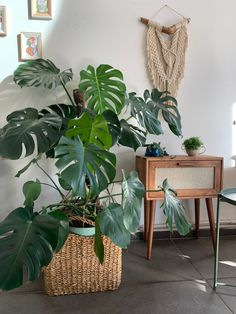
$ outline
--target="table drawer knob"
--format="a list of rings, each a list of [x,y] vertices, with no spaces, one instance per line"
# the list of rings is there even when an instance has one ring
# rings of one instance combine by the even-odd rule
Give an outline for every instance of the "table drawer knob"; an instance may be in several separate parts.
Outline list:
[[[192,167],[196,166],[194,163],[182,162],[183,163],[179,162],[178,161],[177,166],[184,167]]]

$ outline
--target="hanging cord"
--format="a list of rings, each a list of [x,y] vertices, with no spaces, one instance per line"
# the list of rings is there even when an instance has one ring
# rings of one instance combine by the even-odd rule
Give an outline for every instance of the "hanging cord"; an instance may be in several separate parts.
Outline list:
[[[184,19],[189,19],[187,18],[183,15],[177,11],[173,8],[167,5],[164,6],[166,7],[174,12],[178,15],[182,17]]]
[[[178,23],[173,25],[169,27],[166,27],[158,24],[160,29],[163,33],[165,33],[169,35],[174,34],[179,27],[184,23],[185,24],[189,23],[192,20],[189,18],[187,18],[181,14],[171,7],[167,5],[164,5],[149,19],[142,17],[140,19],[143,24],[148,25],[150,24],[148,23],[156,24],[152,22],[152,19],[160,13],[164,8],[169,8],[167,9],[171,10],[178,15],[184,20],[179,22]]]
[[[156,16],[165,8],[167,8],[172,11],[176,14],[183,18],[183,19],[188,20],[188,18],[187,18],[183,15],[177,11],[173,8],[169,6],[166,4],[164,5],[154,13],[154,15],[149,18],[152,19]]]
[[[164,5],[156,11],[150,18],[150,20],[154,18],[156,16],[166,7],[168,6],[166,5]]]

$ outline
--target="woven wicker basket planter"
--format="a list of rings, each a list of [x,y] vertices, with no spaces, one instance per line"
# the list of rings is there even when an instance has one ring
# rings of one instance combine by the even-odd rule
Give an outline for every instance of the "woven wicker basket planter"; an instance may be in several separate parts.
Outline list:
[[[121,249],[114,245],[110,239],[106,237],[103,237],[105,256],[104,263],[101,265],[94,252],[94,237],[84,237],[70,234],[65,244],[62,248],[61,251],[55,254],[51,262],[44,270],[44,283],[46,294],[52,296],[70,294],[85,293],[117,289],[121,283],[122,253]]]

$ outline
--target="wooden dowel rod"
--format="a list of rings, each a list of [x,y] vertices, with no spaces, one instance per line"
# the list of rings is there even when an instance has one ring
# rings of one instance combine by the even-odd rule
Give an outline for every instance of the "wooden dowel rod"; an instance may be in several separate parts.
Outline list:
[[[168,35],[175,33],[176,31],[176,26],[175,24],[169,27],[162,26],[161,32],[162,31],[163,33],[170,34]],[[142,17],[141,16],[140,20],[143,24],[148,25],[149,23],[149,19]],[[189,23],[191,19],[189,17],[187,20],[188,24]]]
[[[143,24],[148,25],[149,21],[149,19],[141,17],[140,19]]]

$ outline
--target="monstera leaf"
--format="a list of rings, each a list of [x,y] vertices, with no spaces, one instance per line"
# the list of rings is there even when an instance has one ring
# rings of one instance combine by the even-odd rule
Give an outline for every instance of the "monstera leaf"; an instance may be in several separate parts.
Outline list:
[[[112,146],[112,138],[109,131],[107,122],[105,118],[101,115],[92,116],[88,112],[84,112],[78,119],[74,119],[70,120],[68,125],[68,129],[65,135],[70,138],[77,136],[79,136],[82,142],[88,144],[93,143],[97,145],[98,147],[108,149]]]
[[[124,218],[123,212],[123,208],[119,204],[113,203],[108,206],[108,207],[103,209],[98,215],[97,218],[99,226],[102,233],[103,234],[109,237],[112,241],[114,243],[118,246],[122,248],[124,248],[128,245],[130,244],[130,240],[131,236],[129,231],[125,227],[123,218]]]
[[[7,118],[8,124],[1,129],[0,138],[0,156],[11,159],[17,159],[28,156],[34,153],[34,152],[37,147],[37,153],[43,153],[47,151],[57,142],[61,135],[60,130],[62,125],[62,121],[61,117],[54,113],[48,113],[44,114],[40,113],[34,108],[26,108],[26,109],[14,112],[10,114]]]
[[[38,179],[34,182],[35,181],[28,181],[24,183],[23,187],[23,191],[25,198],[25,200],[24,205],[27,207],[33,207],[34,203],[34,202],[39,196],[41,192],[41,185],[39,180]]]
[[[147,90],[144,91],[144,97],[145,101],[150,98],[156,103],[165,104],[168,100],[169,104],[176,106],[178,105],[177,101],[174,97],[170,96],[170,92],[166,91],[160,91],[156,88],[154,88],[151,93],[151,95],[150,97],[150,92]]]
[[[147,130],[148,133],[153,134],[159,135],[163,133],[163,132],[160,121],[159,121],[155,111],[155,107],[154,105],[149,103],[147,106],[147,103],[140,97],[136,97],[136,93],[130,93],[129,96],[129,101],[131,108],[131,114],[138,122],[140,126]]]
[[[94,247],[94,251],[100,262],[102,264],[104,260],[104,247],[103,243],[102,238],[100,227],[98,222],[98,218],[96,218],[95,223],[95,232]]]
[[[60,221],[59,225],[58,226],[58,234],[57,245],[54,250],[56,252],[57,252],[61,249],[67,238],[69,233],[69,221],[67,216],[60,210],[55,210],[48,213],[48,215],[52,217],[58,221]]]
[[[161,113],[165,121],[167,122],[170,129],[174,134],[178,136],[182,136],[182,132],[181,119],[177,106],[177,102],[175,98],[169,96],[167,92],[160,92],[156,89],[152,89],[154,90],[150,93],[148,90],[145,90],[144,95],[144,100],[148,109],[152,111],[154,116],[158,118],[159,118],[160,113]]]
[[[111,110],[107,110],[102,113],[102,114],[106,120],[108,125],[109,132],[112,138],[112,146],[116,144],[120,136],[121,132],[121,127],[120,122],[117,115],[112,111]]]
[[[55,149],[56,156],[58,159],[56,165],[61,172],[60,177],[71,186],[75,195],[84,198],[86,197],[86,183],[85,185],[86,176],[89,180],[90,184],[89,192],[91,197],[97,196],[101,191],[105,189],[114,178],[116,173],[115,164],[116,166],[116,160],[115,155],[100,148],[93,144],[87,144],[83,145],[80,138],[70,139],[62,137],[58,145]]]
[[[54,105],[49,105],[49,106],[43,109],[39,112],[39,116],[42,116],[46,114],[53,113],[57,114],[58,116],[62,118],[62,130],[63,130],[67,129],[68,121],[76,117],[76,114],[75,107],[71,106],[72,105],[60,104],[52,104]]]
[[[51,260],[53,255],[53,251],[57,251],[61,248],[68,236],[68,221],[65,215],[59,219],[49,215],[43,214],[44,215],[32,214],[30,210],[26,208],[17,208],[7,216],[5,220],[0,223],[0,268],[5,270],[0,272],[0,289],[5,290],[9,290],[20,286],[23,282],[23,278],[27,281],[32,281],[39,276],[41,268],[48,265]]]
[[[43,115],[45,114],[54,112],[55,113],[59,116],[60,116],[62,120],[61,133],[60,137],[65,134],[65,132],[67,129],[69,120],[75,118],[76,116],[76,111],[74,106],[63,104],[52,104],[54,105],[49,105],[49,106],[45,108],[40,111],[39,115]],[[55,156],[54,148],[53,148],[46,152],[47,159],[48,158],[54,158]]]
[[[23,64],[19,65],[19,66],[14,73],[14,79],[15,83],[22,87],[26,86],[29,87],[33,86],[35,87],[42,86],[48,89],[53,89],[60,85],[64,85],[72,79],[73,75],[72,70],[68,69],[62,72],[55,66],[53,62],[47,59],[39,59],[35,60],[28,61]]]
[[[121,133],[119,141],[119,144],[129,147],[133,148],[136,151],[138,147],[143,146],[144,142],[145,144],[146,137],[146,133],[137,127],[133,125],[128,123],[126,120],[122,119],[120,122],[121,128]]]
[[[121,72],[111,67],[110,65],[102,64],[96,69],[90,65],[86,68],[88,69],[80,72],[81,82],[79,85],[79,89],[83,92],[88,103],[87,106],[92,109],[97,113],[101,113],[109,109],[119,114],[124,106],[126,86],[123,82],[123,76]]]
[[[23,173],[29,169],[31,165],[35,164],[41,156],[40,155],[36,158],[34,158],[27,163],[23,168],[19,170],[15,176],[16,177],[18,177],[19,178]]]
[[[171,232],[173,231],[173,219],[175,222],[177,230],[181,235],[185,235],[189,233],[191,229],[191,225],[188,221],[186,216],[184,207],[182,202],[177,197],[177,196],[176,192],[172,189],[170,187],[166,179],[163,182],[161,189],[164,193],[164,200],[161,206],[166,217],[167,218],[166,223],[168,227]]]
[[[140,221],[141,206],[143,194],[144,194],[144,187],[141,181],[139,180],[138,175],[136,171],[131,171],[127,178],[126,180],[126,178],[124,174],[123,173],[122,190],[122,205],[124,213],[124,224],[126,228],[130,233],[134,233],[135,232]]]

